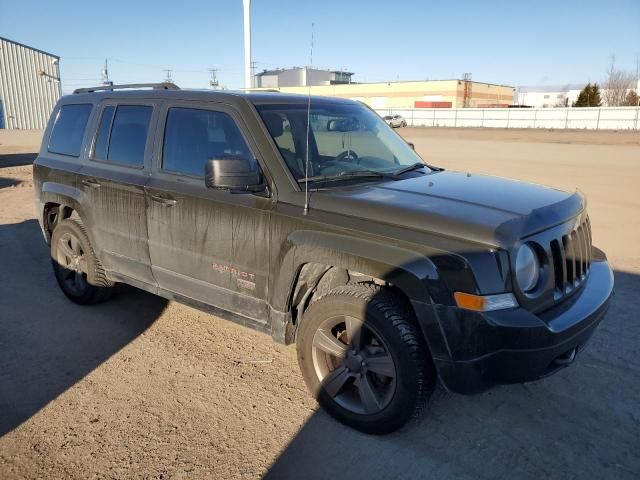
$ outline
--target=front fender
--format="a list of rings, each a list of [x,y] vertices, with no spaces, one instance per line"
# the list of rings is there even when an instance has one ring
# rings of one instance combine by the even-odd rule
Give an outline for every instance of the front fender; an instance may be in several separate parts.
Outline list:
[[[360,238],[333,233],[304,230],[293,232],[288,236],[280,257],[280,270],[276,275],[271,301],[274,307],[282,311],[287,310],[290,297],[297,275],[304,264],[311,262],[343,268],[386,281],[401,289],[411,300],[430,301],[428,282],[439,281],[439,276],[435,264],[426,256],[418,252],[391,245],[386,245]]]
[[[275,274],[275,287],[272,292],[272,307],[281,312],[288,311],[297,276],[304,265],[311,262],[343,268],[386,281],[403,291],[412,304],[421,330],[434,358],[448,358],[448,349],[433,306],[435,297],[441,296],[444,282],[434,261],[422,253],[392,245],[386,245],[360,238],[333,233],[313,231],[296,231],[289,235],[281,256],[280,271]],[[434,256],[446,254],[445,252],[434,253]]]

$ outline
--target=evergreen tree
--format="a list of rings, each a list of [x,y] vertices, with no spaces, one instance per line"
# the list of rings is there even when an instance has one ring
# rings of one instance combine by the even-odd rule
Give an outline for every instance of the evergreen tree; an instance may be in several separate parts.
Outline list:
[[[601,99],[599,86],[595,82],[594,84],[588,83],[580,93],[576,101],[571,105],[574,107],[597,107],[601,106]]]

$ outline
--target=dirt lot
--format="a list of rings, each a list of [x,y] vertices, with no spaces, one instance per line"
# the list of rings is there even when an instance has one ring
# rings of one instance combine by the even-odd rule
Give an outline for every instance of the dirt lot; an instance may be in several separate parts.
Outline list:
[[[480,395],[466,397],[438,391],[421,420],[386,438],[365,436],[341,426],[319,410],[302,385],[293,349],[271,343],[270,337],[126,287],[115,300],[98,307],[79,307],[64,299],[51,274],[47,250],[35,219],[29,162],[40,132],[0,132],[0,478],[260,478],[397,478],[640,479],[640,324],[637,313],[640,307],[640,195],[640,134],[624,133],[405,129],[401,131],[430,162],[452,169],[489,173],[547,184],[570,190],[579,188],[588,194],[595,242],[608,253],[616,270],[616,299],[609,314],[576,364],[552,377],[532,384],[499,387]]]

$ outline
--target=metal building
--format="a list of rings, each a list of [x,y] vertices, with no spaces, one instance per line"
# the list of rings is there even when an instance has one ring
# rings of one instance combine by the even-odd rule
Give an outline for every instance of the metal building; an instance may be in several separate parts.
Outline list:
[[[265,70],[255,75],[254,80],[254,88],[263,88],[298,87],[298,86],[347,84],[351,83],[351,76],[355,74],[350,72],[331,70],[325,70],[309,67],[295,67],[287,69]]]
[[[0,37],[0,128],[15,129],[43,129],[54,106],[61,95],[61,88],[59,72],[59,57],[5,38]]]
[[[468,107],[475,108],[508,106],[512,104],[515,90],[512,86],[469,81],[470,88],[466,87],[464,78],[445,80],[405,81],[366,83],[351,83],[345,84],[337,83],[314,85],[310,87],[297,86],[285,86],[273,87],[282,92],[290,93],[307,94],[310,90],[313,95],[342,97],[361,101],[375,109],[404,108],[459,108]]]

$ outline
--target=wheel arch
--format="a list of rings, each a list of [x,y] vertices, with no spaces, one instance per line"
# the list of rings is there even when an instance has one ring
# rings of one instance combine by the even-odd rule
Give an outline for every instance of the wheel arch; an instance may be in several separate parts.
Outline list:
[[[92,245],[95,245],[92,235],[90,226],[91,220],[87,215],[82,203],[84,193],[78,189],[70,186],[51,182],[43,182],[42,189],[40,195],[40,219],[43,232],[48,243],[51,239],[51,235],[56,225],[63,220],[70,217],[75,214],[81,218],[85,226]]]
[[[309,231],[298,231],[289,235],[287,244],[289,248],[283,253],[280,270],[274,277],[275,281],[270,304],[275,310],[289,313],[284,317],[289,325],[281,326],[274,326],[274,331],[286,332],[284,341],[289,344],[293,339],[297,323],[305,308],[316,298],[332,288],[349,283],[364,282],[371,282],[390,288],[403,300],[416,316],[420,313],[413,308],[413,300],[423,303],[431,303],[427,282],[439,280],[437,266],[423,254],[391,245],[385,245],[365,239],[327,232]]]

